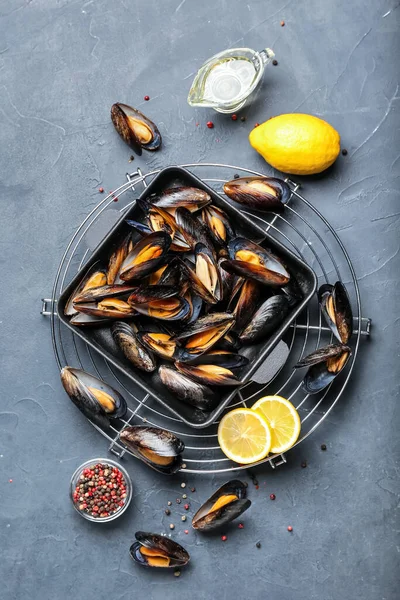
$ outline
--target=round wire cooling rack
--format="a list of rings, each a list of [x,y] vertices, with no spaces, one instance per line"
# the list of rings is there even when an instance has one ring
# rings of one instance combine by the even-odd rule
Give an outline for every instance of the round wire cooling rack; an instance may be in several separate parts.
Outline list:
[[[355,366],[361,337],[370,335],[371,320],[362,317],[360,295],[355,272],[347,252],[331,225],[311,203],[299,193],[299,185],[286,178],[293,193],[283,215],[258,215],[246,210],[242,211],[296,253],[315,270],[319,285],[340,280],[345,283],[352,302],[354,318],[351,356],[345,369],[327,389],[318,396],[305,395],[301,388],[302,373],[292,368],[300,358],[317,348],[332,341],[331,331],[323,325],[317,302],[314,298],[291,328],[285,339],[289,352],[287,360],[267,384],[257,384],[250,382],[242,387],[227,410],[240,406],[251,407],[260,396],[277,394],[286,397],[296,406],[301,418],[301,434],[295,445],[299,445],[323,422],[343,394]],[[127,182],[103,199],[86,217],[69,242],[57,270],[51,297],[42,300],[42,314],[50,317],[52,342],[57,363],[60,369],[67,365],[77,366],[93,373],[120,390],[127,400],[129,407],[126,419],[117,421],[106,431],[92,423],[110,442],[109,450],[120,457],[130,451],[119,442],[119,432],[134,421],[169,429],[185,442],[184,462],[183,467],[186,473],[207,474],[237,471],[268,462],[274,468],[286,462],[286,456],[282,454],[269,457],[257,463],[243,466],[232,462],[223,455],[218,444],[217,433],[218,422],[203,430],[193,430],[162,407],[149,393],[145,393],[59,322],[55,308],[58,298],[68,283],[89,258],[97,244],[118,219],[135,202],[136,194],[132,194],[138,185],[147,187],[149,181],[159,173],[160,169],[144,174],[139,167],[135,173],[127,175]],[[222,194],[222,185],[233,177],[232,171],[244,175],[266,175],[253,170],[231,165],[212,163],[180,165],[190,170],[200,170],[199,176],[218,192]]]

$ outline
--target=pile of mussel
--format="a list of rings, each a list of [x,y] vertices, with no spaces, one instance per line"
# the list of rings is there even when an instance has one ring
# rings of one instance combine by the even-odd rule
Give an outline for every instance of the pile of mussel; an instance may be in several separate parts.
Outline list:
[[[234,225],[223,210],[212,203],[210,195],[202,189],[191,187],[172,187],[159,194],[137,201],[142,217],[136,221],[128,220],[129,233],[114,246],[106,265],[97,263],[89,269],[67,302],[65,313],[76,327],[109,326],[115,343],[126,358],[138,369],[148,373],[157,372],[162,383],[180,400],[204,411],[211,411],[218,403],[220,389],[242,385],[237,372],[248,363],[248,358],[239,352],[241,347],[256,344],[268,338],[284,321],[293,307],[302,299],[301,289],[285,264],[269,250],[248,239],[236,235]],[[287,199],[287,183],[273,178],[261,177],[234,181],[224,190],[237,200],[241,185],[255,196],[264,196],[274,211],[276,203]]]

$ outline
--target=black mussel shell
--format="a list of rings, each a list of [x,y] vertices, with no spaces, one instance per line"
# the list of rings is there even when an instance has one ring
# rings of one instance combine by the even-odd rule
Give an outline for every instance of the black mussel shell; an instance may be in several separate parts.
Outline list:
[[[128,219],[130,220],[126,220],[126,223],[141,235],[147,235],[152,233],[152,229],[147,224],[132,220]]]
[[[73,402],[83,413],[86,417],[99,426],[103,428],[109,425],[109,417],[117,418],[121,418],[125,416],[127,409],[127,405],[125,400],[119,392],[101,380],[82,370],[69,367],[64,367],[61,372],[61,380],[65,390]]]
[[[155,319],[171,321],[177,321],[186,319],[190,313],[191,308],[188,302],[185,298],[176,296],[163,298],[157,298],[144,302],[137,303],[134,299],[130,297],[129,301],[137,312],[141,314]],[[148,289],[152,287],[162,287],[160,286],[150,286]]]
[[[111,285],[105,285],[88,289],[84,291],[78,295],[74,298],[74,303],[97,302],[106,298],[121,297],[127,296],[129,294],[135,289],[135,287],[126,285],[116,284]]]
[[[191,283],[193,289],[203,300],[209,304],[216,304],[222,297],[222,283],[219,269],[212,252],[207,246],[201,243],[197,243],[194,249],[195,263],[195,270],[186,262],[181,262],[181,268],[184,274]]]
[[[111,255],[109,259],[107,274],[107,284],[112,285],[116,283],[119,273],[121,267],[125,259],[133,247],[131,233],[125,237],[125,238],[114,250]]]
[[[76,297],[88,290],[95,287],[104,286],[107,281],[107,277],[105,269],[99,266],[99,263],[95,263],[86,273],[67,301],[64,310],[64,314],[67,316],[72,316],[77,314],[77,309],[73,306]]]
[[[112,297],[103,299],[98,302],[82,302],[73,305],[80,312],[97,317],[103,317],[109,319],[119,319],[130,318],[138,313],[137,311],[124,300],[114,297]]]
[[[70,319],[70,324],[79,327],[96,327],[96,326],[100,327],[108,324],[110,320],[106,318],[78,312]]]
[[[142,278],[159,269],[164,264],[166,264],[166,257],[172,241],[170,235],[165,232],[159,231],[148,235],[144,237],[135,245],[122,264],[119,275],[123,281],[128,281]]]
[[[285,205],[288,201],[291,195],[291,191],[287,183],[281,179],[269,177],[244,177],[232,180],[224,184],[223,188],[226,195],[234,201],[249,207],[255,209],[265,212],[271,212],[282,213]]]
[[[133,454],[158,472],[165,474],[171,474],[180,470],[182,463],[182,459],[181,454],[184,449],[184,444],[179,438],[169,431],[150,426],[131,426],[125,428],[119,435],[120,439]]]
[[[218,349],[213,349],[188,361],[185,361],[192,365],[202,364],[204,365],[208,364],[217,365],[232,370],[240,368],[248,364],[250,360],[246,357],[237,353],[226,350]]]
[[[137,336],[142,344],[147,348],[156,354],[167,360],[179,360],[181,350],[176,341],[172,340],[170,334],[163,332],[142,331],[137,333]]]
[[[208,227],[199,219],[190,212],[190,210],[184,207],[178,207],[175,212],[175,220],[184,238],[189,246],[193,249],[199,242],[208,247],[215,257],[215,248],[213,238]]]
[[[287,298],[289,302],[290,307],[293,307],[300,303],[304,297],[303,292],[298,282],[291,272],[290,274],[290,280],[284,287],[283,285],[281,289]]]
[[[246,326],[252,319],[255,312],[259,304],[261,295],[261,285],[255,280],[247,279],[241,287],[233,314],[235,315],[235,323],[232,329],[233,332],[240,334]]]
[[[343,344],[347,344],[352,334],[353,326],[353,316],[349,297],[345,286],[338,280],[334,285],[326,284],[322,285],[318,291],[318,297],[320,304],[322,313],[326,322],[338,340]]]
[[[215,349],[219,349],[231,351],[235,352],[239,350],[242,345],[238,335],[231,331],[228,331],[223,337],[218,340],[214,347]]]
[[[154,300],[159,300],[171,298],[177,295],[178,291],[175,286],[164,285],[160,285],[143,285],[134,287],[128,299],[129,304],[133,306],[144,304],[150,302]]]
[[[309,367],[309,368],[304,378],[302,386],[305,392],[309,394],[315,394],[326,388],[345,367],[351,355],[351,347],[340,344],[331,344],[331,345],[318,349],[297,363],[294,368]]]
[[[157,150],[161,146],[162,140],[161,135],[156,125],[141,112],[123,103],[115,103],[111,109],[111,119],[115,128],[124,141],[134,150],[140,155],[142,154],[142,148],[151,151]]]
[[[153,372],[157,366],[156,361],[152,353],[142,344],[134,330],[129,324],[122,322],[117,322],[112,325],[111,332],[114,340],[126,358],[137,368],[146,372]]]
[[[251,506],[251,501],[246,498],[246,487],[244,483],[239,480],[231,480],[219,488],[200,508],[192,518],[192,528],[205,532],[214,530],[227,524],[239,516]]]
[[[188,360],[210,349],[222,337],[227,333],[234,323],[234,316],[230,313],[212,313],[202,317],[177,334],[175,339],[181,342],[186,352],[182,354],[181,360]]]
[[[177,287],[180,281],[181,275],[181,269],[180,271],[181,262],[179,258],[173,257],[166,267],[163,271],[158,281],[158,285],[164,285],[173,286]]]
[[[205,385],[220,386],[240,386],[244,384],[236,377],[231,369],[214,364],[207,363],[205,364],[200,364],[200,360],[196,365],[177,361],[175,365],[179,372],[180,372],[193,380]]]
[[[181,567],[187,564],[190,559],[189,553],[179,544],[168,537],[147,532],[137,531],[135,535],[137,541],[130,546],[130,556],[134,561],[144,567],[161,568],[166,568]]]
[[[290,275],[279,259],[268,250],[245,238],[234,238],[228,245],[230,260],[225,260],[221,262],[221,268],[246,278],[254,279],[265,285],[280,287],[286,285],[290,280]]]
[[[235,233],[232,227],[228,217],[224,211],[218,207],[210,204],[203,209],[202,214],[202,218],[205,224],[207,225],[217,244],[226,244],[229,240],[231,238],[235,237]]]
[[[252,344],[260,341],[274,332],[284,321],[290,311],[290,303],[286,296],[282,295],[275,295],[266,300],[253,315],[248,325],[242,332],[239,339],[245,344]]]
[[[167,189],[156,197],[150,199],[154,205],[171,210],[180,207],[186,207],[190,212],[194,212],[211,203],[211,198],[209,194],[203,190],[193,187],[176,187]]]
[[[203,302],[202,298],[194,293],[188,288],[184,293],[183,291],[183,296],[189,304],[190,308],[190,312],[186,320],[186,325],[189,325],[195,322],[198,318],[200,314],[201,310],[203,306]]]
[[[214,409],[220,399],[219,395],[207,386],[194,381],[173,368],[162,365],[159,369],[159,375],[162,382],[178,399],[195,407],[208,412]]]

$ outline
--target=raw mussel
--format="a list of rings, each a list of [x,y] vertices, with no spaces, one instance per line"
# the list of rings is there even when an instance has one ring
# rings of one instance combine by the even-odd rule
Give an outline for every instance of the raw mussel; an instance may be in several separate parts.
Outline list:
[[[188,326],[185,330],[176,335],[175,339],[180,342],[186,353],[181,360],[189,360],[209,350],[221,338],[227,333],[234,323],[234,315],[230,313],[211,313],[200,318],[196,321]]]
[[[223,188],[226,195],[233,200],[251,208],[266,212],[273,212],[280,213],[284,211],[284,206],[288,201],[291,194],[291,190],[286,182],[278,178],[253,176],[255,177],[243,177],[232,180],[224,184]]]
[[[109,297],[111,298],[106,298],[98,302],[86,302],[74,303],[74,308],[78,311],[96,317],[102,317],[110,319],[119,319],[130,318],[137,313],[134,308],[126,302],[126,301],[116,297]]]
[[[70,324],[75,326],[84,328],[89,327],[96,327],[96,326],[100,327],[109,324],[109,319],[104,317],[91,315],[77,312],[70,320]]]
[[[122,241],[114,250],[110,256],[108,265],[107,276],[107,285],[113,285],[116,281],[121,267],[125,259],[133,248],[132,239],[130,233]]]
[[[74,298],[74,304],[84,303],[89,302],[98,302],[107,298],[120,298],[126,296],[131,293],[135,286],[121,285],[113,284],[115,285],[104,285],[87,289],[86,289]]]
[[[138,110],[122,103],[115,103],[111,109],[111,119],[115,128],[124,141],[134,150],[140,155],[142,154],[142,149],[153,151],[158,149],[161,145],[162,140],[161,135],[156,125],[142,113]]]
[[[184,207],[191,212],[194,212],[211,203],[211,198],[209,194],[203,190],[193,187],[174,187],[172,188],[168,188],[159,195],[150,199],[152,204],[164,208],[173,213],[179,207]]]
[[[253,315],[250,321],[240,335],[240,339],[243,344],[252,344],[258,342],[274,332],[283,322],[289,313],[290,309],[290,304],[288,298],[283,295],[274,295],[266,300]]]
[[[128,303],[139,313],[146,316],[161,320],[167,320],[172,321],[185,319],[189,314],[190,310],[189,303],[183,298],[176,295],[179,291],[172,286],[156,285],[148,286],[137,287],[135,291],[128,297]]]
[[[123,281],[129,281],[133,279],[140,279],[159,269],[167,261],[166,257],[172,241],[170,235],[163,231],[159,231],[145,236],[135,245],[122,264],[120,269],[119,276]]]
[[[109,423],[108,417],[121,418],[125,416],[127,409],[127,405],[125,400],[119,392],[101,380],[82,370],[69,367],[64,367],[61,372],[61,380],[65,390],[75,405],[82,411],[84,415],[94,423],[102,428],[108,427]]]
[[[322,348],[318,349],[297,363],[294,368],[309,367],[307,372],[304,378],[302,386],[305,392],[309,394],[315,394],[326,388],[345,367],[351,355],[351,347],[341,344],[332,344]]]
[[[229,238],[235,237],[235,234],[228,217],[224,211],[215,205],[211,204],[202,209],[202,218],[204,222],[210,230],[216,242],[220,244],[224,244],[228,242]]]
[[[204,365],[209,364],[224,367],[232,370],[241,368],[249,363],[249,359],[245,356],[228,350],[220,349],[212,349],[207,352],[187,362],[191,365],[196,365],[200,364]]]
[[[196,364],[190,364],[177,361],[175,365],[179,372],[196,381],[203,385],[222,386],[241,386],[243,384],[236,376],[231,369],[207,362],[203,364],[199,362]]]
[[[239,516],[251,506],[251,501],[246,498],[246,487],[244,483],[239,480],[231,480],[226,483],[217,490],[200,508],[193,517],[192,522],[193,528],[205,532],[214,530],[227,524]]]
[[[134,366],[143,371],[148,372],[154,371],[156,367],[156,361],[151,351],[144,346],[138,338],[136,328],[124,322],[117,322],[112,325],[111,332],[114,340],[124,355]]]
[[[133,560],[142,566],[147,567],[166,568],[181,567],[187,564],[190,559],[188,552],[179,544],[166,536],[141,531],[137,531],[135,535],[137,541],[132,544],[130,548],[130,555]]]
[[[338,340],[343,344],[347,344],[352,334],[353,324],[353,316],[349,297],[345,286],[338,280],[334,285],[326,284],[322,285],[318,291],[318,296],[322,313],[328,325]]]
[[[130,451],[138,458],[157,471],[164,474],[171,474],[180,470],[182,463],[182,459],[181,454],[184,449],[184,443],[177,437],[169,431],[150,426],[130,426],[125,428],[119,435],[120,439]]]
[[[171,361],[179,359],[181,349],[176,341],[172,339],[171,334],[163,331],[140,331],[137,335],[142,344],[151,351],[165,359]]]
[[[80,295],[89,290],[100,286],[104,286],[107,282],[107,277],[105,269],[101,268],[97,262],[91,267],[89,269],[69,298],[64,309],[64,314],[67,316],[71,316],[76,315],[77,311],[74,307],[75,298]]]
[[[189,279],[196,294],[209,304],[214,304],[221,300],[222,296],[222,283],[219,269],[212,252],[207,246],[202,243],[197,243],[194,248],[195,264],[195,270],[189,264],[183,262],[181,266],[185,275]]]
[[[252,319],[255,312],[259,304],[261,295],[261,285],[256,281],[248,278],[241,287],[233,313],[235,316],[235,323],[232,329],[233,332],[240,334],[246,326]],[[231,308],[231,304],[227,306],[230,311]]]
[[[208,247],[211,252],[215,255],[215,250],[214,241],[209,228],[199,219],[195,216],[185,207],[178,207],[175,212],[175,220],[183,237],[191,248],[194,249],[197,243],[201,243]]]
[[[138,200],[137,203],[147,215],[147,222],[148,220],[150,230],[154,232],[160,231],[164,231],[170,235],[172,239],[171,248],[170,246],[171,251],[180,252],[186,252],[190,250],[190,246],[186,241],[175,220],[174,216],[170,214],[167,210],[161,207]]]
[[[178,399],[204,411],[211,411],[216,405],[220,398],[219,394],[207,386],[194,381],[173,368],[163,365],[159,369],[159,375],[162,382]]]
[[[280,287],[286,285],[290,280],[290,275],[279,259],[268,250],[245,238],[236,238],[228,244],[230,259],[221,262],[221,268],[243,277],[253,279],[265,285]]]

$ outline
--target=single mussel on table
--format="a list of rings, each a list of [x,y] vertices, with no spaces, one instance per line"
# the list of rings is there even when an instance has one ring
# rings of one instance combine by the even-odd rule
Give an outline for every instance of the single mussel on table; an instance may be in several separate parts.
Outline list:
[[[143,531],[139,531],[134,534],[137,541],[132,544],[130,548],[130,557],[137,563],[144,567],[165,568],[181,567],[187,564],[190,559],[189,553],[179,544],[168,537]]]
[[[82,370],[67,366],[63,368],[60,375],[63,386],[72,401],[87,418],[100,427],[104,428],[109,426],[109,417],[116,418],[123,418],[127,410],[127,405],[125,400],[119,392],[101,380]]]
[[[111,108],[111,119],[115,128],[123,140],[134,150],[140,155],[142,154],[142,149],[154,151],[161,147],[162,140],[161,135],[156,125],[140,111],[125,104],[121,103],[115,103]]]
[[[238,237],[228,243],[229,257],[231,258],[221,261],[221,268],[237,275],[250,279],[254,279],[264,285],[275,287],[282,287],[289,283],[290,279],[290,274],[279,259],[268,250],[255,243],[245,238]]]
[[[239,480],[231,480],[226,483],[217,490],[200,508],[193,517],[192,522],[192,527],[197,530],[206,532],[211,531],[223,526],[232,521],[239,516],[251,506],[251,501],[246,498],[246,487],[244,483]]]
[[[137,328],[133,325],[118,321],[112,325],[111,331],[114,341],[127,359],[137,368],[146,372],[153,372],[156,368],[157,364],[152,352],[143,345],[138,337]]]
[[[224,184],[223,188],[226,195],[234,201],[254,209],[265,212],[269,212],[282,213],[285,205],[289,200],[291,195],[291,190],[286,182],[277,178],[253,176],[255,177],[245,177],[234,179]]]
[[[140,425],[142,426],[130,426],[123,429],[119,435],[119,438],[132,454],[160,473],[167,474],[171,474],[180,470],[182,463],[182,453],[184,449],[184,444],[179,438],[169,431],[150,426]]]
[[[302,386],[304,391],[309,394],[315,394],[326,388],[344,369],[351,355],[351,347],[341,344],[332,344],[322,348],[318,349],[304,358],[295,365],[295,368],[299,368],[308,367],[308,370],[303,380]]]
[[[339,280],[333,285],[329,284],[325,284],[320,287],[318,291],[318,298],[320,303],[321,311],[329,327],[337,339],[343,344],[347,344],[352,334],[353,326],[353,316],[349,297],[345,287]]]

